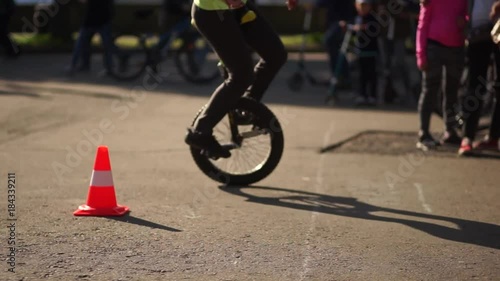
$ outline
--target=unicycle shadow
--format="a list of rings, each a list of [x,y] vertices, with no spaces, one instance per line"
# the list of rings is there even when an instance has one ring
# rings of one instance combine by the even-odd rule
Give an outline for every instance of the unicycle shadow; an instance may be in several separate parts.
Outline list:
[[[306,211],[354,218],[367,220],[402,224],[441,239],[486,247],[500,250],[500,226],[493,224],[450,217],[390,208],[376,206],[359,201],[355,198],[349,197],[342,197],[297,190],[273,187],[259,186],[244,187],[220,186],[220,190],[238,196],[245,197],[247,202]],[[454,224],[456,228],[448,227],[435,223],[420,221],[416,219],[424,219],[450,223]],[[407,216],[409,218],[400,218],[390,217],[390,214]],[[377,212],[384,212],[386,216],[375,214]],[[256,193],[261,194],[258,196],[250,193]]]
[[[133,216],[132,217],[129,213],[125,215],[120,217],[108,217],[106,218],[111,219],[117,221],[123,222],[140,226],[151,227],[149,228],[164,230],[174,232],[182,232],[182,230],[160,224],[140,218]]]

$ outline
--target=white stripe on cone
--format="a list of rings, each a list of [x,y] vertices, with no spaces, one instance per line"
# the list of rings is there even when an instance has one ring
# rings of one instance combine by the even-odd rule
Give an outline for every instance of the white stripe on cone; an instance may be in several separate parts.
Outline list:
[[[98,187],[105,187],[114,186],[113,182],[112,173],[111,171],[96,171],[94,170],[92,174],[91,182],[91,186]]]

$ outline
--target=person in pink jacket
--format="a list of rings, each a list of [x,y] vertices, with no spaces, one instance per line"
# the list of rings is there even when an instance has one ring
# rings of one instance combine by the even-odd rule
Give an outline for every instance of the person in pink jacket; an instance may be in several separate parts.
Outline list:
[[[465,29],[467,21],[468,0],[428,0],[421,4],[417,34],[416,54],[418,67],[422,72],[422,90],[419,101],[420,128],[417,148],[424,150],[432,149],[439,144],[430,133],[430,119],[443,83],[443,78],[445,82],[443,97],[443,118],[445,125],[445,131],[441,140],[440,144],[460,144],[461,140],[456,131],[457,125],[454,117],[457,110],[458,89],[461,75],[463,70],[465,55],[464,45],[465,41]],[[443,68],[445,73],[443,77]]]

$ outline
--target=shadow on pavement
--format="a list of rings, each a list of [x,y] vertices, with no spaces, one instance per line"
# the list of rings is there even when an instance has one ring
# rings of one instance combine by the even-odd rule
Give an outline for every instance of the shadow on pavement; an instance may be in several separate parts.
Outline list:
[[[106,217],[109,219],[122,222],[148,227],[156,229],[164,230],[174,232],[182,232],[182,230],[177,229],[159,224],[149,221],[136,217],[135,217],[128,214],[127,215],[120,217]]]
[[[0,96],[22,96],[32,98],[41,98],[41,96],[39,94],[35,93],[24,92],[14,91],[10,91],[0,90]]]
[[[246,198],[248,202],[307,211],[348,217],[369,220],[402,224],[424,232],[430,235],[447,240],[492,248],[500,250],[500,226],[492,224],[461,219],[382,207],[375,206],[359,201],[355,198],[334,196],[303,191],[272,187],[257,186],[247,187],[225,187],[221,186],[220,189],[228,193]],[[419,221],[416,219],[430,219],[454,224],[457,228],[452,228],[429,222]],[[408,219],[388,217],[372,214],[375,212],[384,212],[389,214],[402,215],[408,216]],[[245,190],[269,194],[269,197],[258,196],[245,192]]]

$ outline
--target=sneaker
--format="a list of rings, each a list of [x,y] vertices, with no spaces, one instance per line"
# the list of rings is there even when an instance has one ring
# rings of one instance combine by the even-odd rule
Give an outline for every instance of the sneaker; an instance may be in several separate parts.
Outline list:
[[[444,133],[440,141],[441,144],[444,145],[459,145],[462,143],[462,139],[460,138],[456,132],[452,132],[448,131]]]
[[[209,157],[214,159],[223,158],[228,158],[232,155],[228,150],[222,147],[212,134],[204,134],[197,132],[193,131],[192,129],[188,129],[185,139],[186,143],[191,146],[199,149]]]
[[[461,143],[460,147],[458,151],[458,155],[461,156],[468,156],[472,154],[473,150],[473,148],[471,142],[468,138],[464,138]]]
[[[478,142],[474,144],[474,148],[478,150],[498,151],[500,150],[498,142],[498,139],[493,139],[485,138],[484,140],[478,141]]]
[[[438,146],[438,142],[430,135],[429,134],[425,134],[419,138],[419,140],[416,145],[416,148],[421,150],[426,151],[436,148]]]

